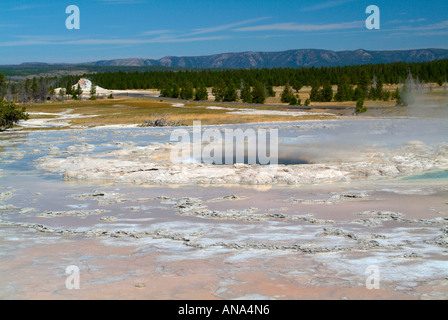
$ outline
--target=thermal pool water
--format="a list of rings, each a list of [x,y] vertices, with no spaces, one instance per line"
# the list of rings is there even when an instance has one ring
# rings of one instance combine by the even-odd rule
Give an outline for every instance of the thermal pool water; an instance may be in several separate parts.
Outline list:
[[[446,173],[448,165],[448,121],[443,119],[403,119],[364,119],[298,122],[211,127],[220,130],[228,128],[278,129],[280,165],[275,167],[239,163],[224,165],[198,163],[171,163],[168,156],[174,144],[169,136],[175,128],[100,128],[47,131],[9,131],[0,134],[0,298],[5,299],[237,299],[447,299],[448,181]],[[70,290],[66,288],[67,266],[78,266],[80,274],[80,290]],[[379,289],[369,289],[367,285],[372,265],[379,271]]]

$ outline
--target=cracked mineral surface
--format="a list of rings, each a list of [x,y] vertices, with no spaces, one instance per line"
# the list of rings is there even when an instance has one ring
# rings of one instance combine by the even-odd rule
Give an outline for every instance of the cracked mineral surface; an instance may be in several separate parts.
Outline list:
[[[446,170],[448,166],[447,121],[419,119],[369,119],[241,125],[257,129],[277,128],[279,132],[279,156],[287,160],[306,159],[302,164],[285,164],[274,167],[240,163],[218,165],[196,162],[170,162],[170,151],[176,145],[170,138],[170,128],[99,128],[52,131],[4,132],[0,138],[1,155],[0,184],[0,298],[43,299],[66,298],[189,299],[447,299],[448,194]],[[80,268],[81,290],[66,290],[66,270],[71,264]],[[367,269],[372,266],[378,267],[381,273],[379,290],[366,289]],[[228,126],[215,126],[221,132]]]

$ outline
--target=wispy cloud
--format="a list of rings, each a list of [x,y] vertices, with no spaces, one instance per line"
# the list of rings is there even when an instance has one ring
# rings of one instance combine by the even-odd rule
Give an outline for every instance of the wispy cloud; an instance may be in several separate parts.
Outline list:
[[[114,44],[112,45],[133,44],[139,44],[162,43],[174,43],[195,42],[202,41],[221,40],[225,38],[224,36],[213,36],[211,37],[206,37],[184,38],[170,38],[162,37],[150,39],[85,39],[69,41],[65,41],[60,44],[85,45],[107,45]]]
[[[24,36],[19,39],[5,42],[0,42],[0,47],[22,46],[39,45],[136,45],[141,44],[164,43],[177,43],[196,42],[203,41],[222,40],[228,38],[225,36],[193,37],[184,38],[176,37],[160,37],[148,39],[140,39],[118,38],[110,39],[112,38],[81,38],[69,40],[61,38],[57,36],[53,37],[49,36],[41,37]]]
[[[23,25],[17,24],[0,24],[0,29],[5,28],[15,28],[20,27]]]
[[[400,20],[394,20],[386,21],[386,24],[398,24],[411,23],[415,23],[427,21],[427,19],[425,18],[418,18],[418,19]]]
[[[0,42],[0,47],[26,46],[41,45],[71,45],[88,46],[129,45],[151,44],[162,43],[184,43],[222,40],[231,38],[229,34],[221,34],[218,32],[231,30],[236,27],[246,25],[263,20],[268,18],[256,18],[222,25],[203,28],[197,28],[186,30],[159,29],[142,31],[136,35],[128,37],[114,37],[110,36],[96,37],[84,37],[80,36],[67,38],[66,34],[62,36],[43,35],[35,36],[23,35],[17,36],[11,35],[12,40]],[[122,0],[96,0],[104,3],[110,1],[118,3]],[[135,1],[129,1],[134,3]]]
[[[24,46],[39,45],[45,45],[61,43],[68,39],[64,36],[58,35],[12,35],[13,40],[9,41],[4,41],[0,42],[0,47]],[[77,37],[73,39],[81,39],[81,37]]]
[[[98,2],[105,4],[119,5],[123,4],[127,5],[131,4],[135,4],[146,3],[146,1],[140,0],[95,0]]]
[[[49,5],[22,5],[14,7],[8,9],[4,9],[4,11],[21,11],[34,9],[37,8],[46,7]]]
[[[160,35],[166,34],[170,34],[175,32],[174,30],[164,29],[161,30],[151,30],[145,31],[140,34],[143,36]]]
[[[448,35],[448,30],[446,31],[437,31],[419,32],[418,32],[413,35],[422,36],[444,36]]]
[[[220,32],[221,31],[229,30],[236,27],[268,19],[267,17],[262,17],[264,18],[259,18],[241,21],[233,23],[223,25],[215,26],[204,28],[199,28],[192,30],[194,31],[188,34],[190,35],[194,35],[208,33]]]
[[[351,22],[340,23],[324,24],[308,24],[286,23],[280,23],[264,25],[252,26],[234,29],[234,31],[243,32],[269,31],[295,31],[310,32],[315,31],[336,30],[351,29],[358,28],[363,26],[364,21],[355,21]]]
[[[414,23],[428,21],[422,18],[421,19],[405,20],[395,20],[389,21],[388,25],[393,24],[400,24],[399,26],[392,28],[384,28],[376,32],[380,31],[384,32],[384,37],[391,38],[414,38],[418,37],[444,36],[448,35],[448,20],[443,21],[435,23],[423,25],[409,25],[409,23]]]
[[[333,31],[350,29],[354,29],[363,26],[364,21],[357,21],[341,23],[325,24],[309,24],[281,23],[239,27],[263,20],[268,18],[258,18],[221,25],[204,28],[197,28],[181,32],[169,29],[151,30],[143,31],[139,35],[132,37],[100,37],[96,38],[92,37],[84,37],[80,36],[68,39],[65,35],[55,36],[48,35],[32,36],[23,35],[19,36],[11,36],[13,40],[0,42],[0,47],[24,46],[43,45],[69,45],[88,46],[127,45],[134,45],[164,43],[182,43],[212,41],[230,39],[235,37],[235,32],[277,31],[300,31],[304,32],[323,31]],[[221,31],[231,31],[226,33],[222,34]]]
[[[445,20],[440,22],[422,26],[415,27],[409,26],[403,26],[397,29],[400,29],[398,30],[415,31],[431,31],[435,30],[448,29],[448,20]]]
[[[347,3],[353,2],[356,0],[336,0],[334,1],[329,1],[322,3],[317,4],[312,6],[301,9],[300,11],[307,12],[309,12],[321,10],[335,7],[343,5]]]
[[[267,18],[258,18],[221,25],[204,28],[197,28],[189,30],[182,30],[160,29],[143,31],[136,35],[131,37],[114,37],[110,36],[100,37],[71,37],[68,40],[66,36],[55,36],[47,35],[31,36],[25,35],[17,36],[11,35],[12,40],[0,42],[0,47],[24,46],[43,45],[81,45],[91,46],[95,45],[99,46],[103,45],[134,45],[145,44],[168,43],[184,43],[222,40],[231,38],[228,34],[219,34],[220,31],[230,30],[236,27],[260,21]],[[113,1],[111,0],[96,0],[102,2]],[[122,0],[115,0],[116,4]]]

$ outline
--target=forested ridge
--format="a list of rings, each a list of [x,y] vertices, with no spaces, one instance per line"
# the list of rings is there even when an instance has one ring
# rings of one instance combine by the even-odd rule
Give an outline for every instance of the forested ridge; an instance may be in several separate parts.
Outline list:
[[[5,77],[0,74],[0,96],[20,102],[47,100],[50,96],[54,100],[54,89],[59,87],[69,89],[82,77],[90,79],[94,84],[104,88],[113,90],[136,89],[159,89],[162,96],[187,99],[207,100],[206,88],[212,87],[216,99],[222,101],[234,101],[239,98],[245,102],[264,103],[266,97],[274,95],[272,86],[286,86],[287,91],[282,102],[291,102],[293,89],[297,92],[304,86],[312,86],[311,101],[338,101],[357,100],[361,98],[388,99],[392,97],[382,95],[381,88],[376,91],[372,89],[374,83],[375,89],[385,84],[397,84],[404,83],[409,74],[420,83],[437,83],[442,86],[448,77],[448,59],[430,62],[412,63],[396,63],[365,65],[330,67],[254,69],[198,70],[176,70],[135,71],[129,72],[121,71],[90,73],[79,76],[44,77],[29,79],[22,81],[6,81]],[[338,85],[338,92],[331,92],[330,85]],[[236,96],[238,90],[240,90],[240,97]]]
[[[357,85],[366,73],[371,80],[375,75],[376,79],[381,79],[383,83],[392,84],[397,84],[404,81],[410,73],[421,81],[428,82],[442,83],[447,80],[448,70],[448,59],[430,62],[416,63],[397,63],[338,67],[284,68],[262,69],[244,69],[185,71],[175,71],[127,72],[122,71],[91,74],[83,75],[102,87],[112,89],[147,89],[154,88],[161,89],[170,83],[182,86],[190,82],[194,88],[204,85],[209,88],[215,86],[222,82],[231,83],[238,88],[242,87],[243,82],[253,86],[258,82],[273,86],[282,86],[288,83],[292,84],[297,81],[305,85],[322,84],[329,82],[336,86],[345,75],[349,80],[350,84]],[[79,77],[69,77],[60,78],[60,87],[69,79],[75,84]]]

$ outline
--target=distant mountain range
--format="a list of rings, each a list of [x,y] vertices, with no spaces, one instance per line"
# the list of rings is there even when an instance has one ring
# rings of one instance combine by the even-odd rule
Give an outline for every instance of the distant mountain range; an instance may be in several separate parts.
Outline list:
[[[171,56],[162,58],[158,60],[152,59],[127,59],[105,60],[88,63],[83,65],[100,66],[159,66],[174,67],[197,68],[225,68],[229,69],[252,68],[272,68],[289,67],[293,68],[306,67],[338,66],[402,62],[409,62],[407,63],[432,61],[444,59],[448,59],[448,50],[444,49],[424,49],[392,51],[371,51],[363,50],[334,52],[336,51],[312,49],[302,49],[298,50],[291,50],[279,52],[253,52],[227,53],[204,56],[180,57]]]
[[[231,69],[252,68],[280,68],[289,67],[294,68],[307,67],[338,66],[372,64],[398,62],[405,62],[409,63],[434,61],[437,60],[448,59],[448,50],[444,49],[426,49],[404,50],[376,51],[361,50],[349,51],[334,51],[314,49],[301,49],[276,52],[251,52],[227,53],[204,56],[178,57],[172,56],[157,59],[140,59],[136,58],[128,59],[103,60],[94,62],[82,63],[75,65],[92,66],[115,66],[132,67],[153,66],[208,69],[221,68]],[[42,66],[46,63],[26,63],[21,66]]]

